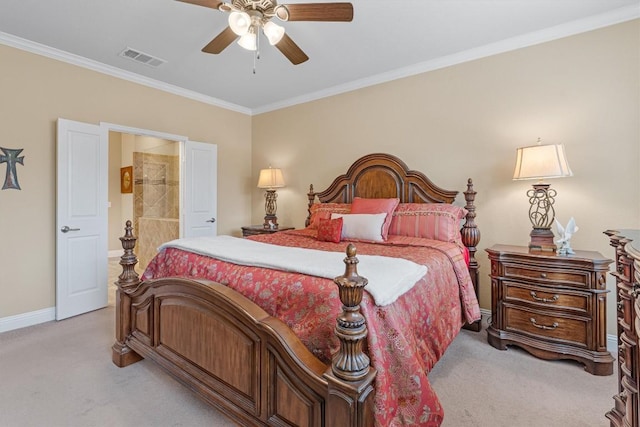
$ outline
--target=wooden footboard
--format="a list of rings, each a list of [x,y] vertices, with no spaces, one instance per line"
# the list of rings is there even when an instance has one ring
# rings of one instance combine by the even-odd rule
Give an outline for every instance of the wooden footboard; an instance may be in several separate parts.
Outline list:
[[[125,252],[120,262],[124,270],[117,281],[116,316],[116,341],[113,347],[113,362],[121,368],[144,358],[152,359],[201,397],[232,419],[245,426],[330,426],[361,427],[373,425],[373,381],[377,373],[369,364],[369,359],[362,351],[362,345],[367,333],[365,321],[359,309],[366,280],[358,275],[355,247],[349,245],[345,261],[345,274],[333,280],[339,287],[344,310],[337,320],[336,333],[340,341],[340,349],[329,367],[318,360],[282,321],[270,316],[254,303],[230,288],[210,281],[178,278],[166,278],[141,282],[134,269],[138,258],[132,253],[136,238],[132,235],[131,222],[127,221],[126,234],[121,239]]]

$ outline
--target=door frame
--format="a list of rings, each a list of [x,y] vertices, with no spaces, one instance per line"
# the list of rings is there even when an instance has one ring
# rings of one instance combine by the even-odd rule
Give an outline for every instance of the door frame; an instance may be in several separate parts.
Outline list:
[[[180,160],[182,162],[183,155],[185,144],[189,139],[187,136],[180,135],[157,131],[127,126],[106,122],[100,122],[100,128],[103,133],[102,137],[106,138],[108,139],[110,131],[140,136],[145,136],[174,141],[179,142]],[[179,202],[179,210],[181,213],[179,223],[179,236],[182,236],[184,231],[184,217],[182,214],[184,208],[183,204],[182,189],[182,184],[184,181],[184,168],[180,167],[180,180],[181,184]]]
[[[203,144],[190,140],[185,136],[115,124],[107,122],[101,122],[97,124],[67,120],[80,125],[92,127],[91,135],[99,137],[100,144],[103,148],[106,142],[106,149],[108,152],[109,140],[109,132],[115,132],[138,136],[144,136],[177,142],[179,146],[180,158],[180,171],[179,208],[180,212],[179,229],[180,236],[183,236],[186,231],[186,215],[184,214],[186,203],[185,199],[186,195],[184,187],[186,174],[185,161],[186,149],[189,145],[198,144]],[[100,233],[105,233],[104,240],[104,255],[108,254],[108,237],[109,222],[108,215],[104,216],[105,230],[101,230]],[[56,273],[56,319],[61,320],[62,318],[58,316],[58,298],[57,294],[60,285],[57,270]],[[107,278],[108,274],[106,266],[108,260],[104,259],[104,271],[99,273],[104,275],[104,280],[99,278],[107,287]],[[108,169],[109,156],[106,155],[106,160],[100,160],[98,167],[102,171],[106,161],[106,168]],[[104,196],[104,205],[105,215],[108,211],[107,203],[108,199],[108,189]],[[108,293],[105,288],[104,297],[104,303],[103,307],[108,304]],[[215,153],[214,158],[217,162],[217,144],[213,144],[216,148],[212,151]],[[213,222],[215,221],[216,209],[214,203],[213,216]],[[104,170],[107,176],[102,177],[108,179],[108,170]],[[56,196],[59,197],[59,189],[56,189]],[[56,257],[58,257],[58,248],[56,245]],[[100,259],[96,259],[95,263],[101,263]],[[56,269],[58,269],[58,261],[56,258]],[[66,119],[59,118],[59,122]],[[56,219],[56,228],[59,226]],[[83,314],[81,312],[72,315]],[[59,165],[59,159],[56,164]],[[214,170],[217,170],[217,164]],[[101,159],[105,158],[103,155]]]

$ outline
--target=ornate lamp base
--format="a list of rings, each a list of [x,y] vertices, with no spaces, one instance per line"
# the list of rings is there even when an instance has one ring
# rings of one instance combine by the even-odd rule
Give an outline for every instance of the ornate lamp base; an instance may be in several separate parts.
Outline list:
[[[531,240],[528,246],[530,250],[536,251],[556,251],[557,247],[554,242],[554,235],[550,228],[536,228],[534,227],[530,234]]]
[[[264,223],[263,225],[265,229],[277,229],[278,227],[276,212],[277,210],[277,195],[274,189],[267,189],[265,195],[265,210]]]
[[[277,217],[275,214],[271,215],[267,214],[264,218],[264,223],[263,225],[265,229],[276,229],[278,228]]]
[[[555,251],[554,235],[550,228],[554,222],[555,212],[553,206],[555,201],[556,191],[550,188],[549,184],[537,183],[527,193],[530,202],[529,217],[533,228],[530,234],[531,239],[529,246],[529,250],[548,251]]]

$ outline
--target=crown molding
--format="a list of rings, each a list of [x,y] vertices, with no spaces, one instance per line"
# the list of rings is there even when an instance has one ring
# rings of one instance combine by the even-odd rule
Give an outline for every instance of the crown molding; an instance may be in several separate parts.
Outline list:
[[[12,47],[75,65],[108,75],[211,105],[249,115],[260,114],[332,96],[399,79],[440,69],[494,55],[586,32],[640,18],[640,5],[632,5],[601,14],[552,27],[520,36],[401,68],[307,94],[252,109],[245,107],[143,76],[38,43],[5,33],[0,32],[0,43]]]
[[[172,85],[150,78],[77,55],[18,37],[7,33],[0,32],[0,43],[8,46],[78,66],[94,71],[166,92],[211,105],[249,115],[252,113],[251,109],[231,103],[196,92]]]
[[[332,96],[399,79],[499,54],[555,40],[640,18],[640,4],[621,8],[602,14],[570,22],[472,49],[434,59],[406,67],[396,69],[385,73],[379,74],[297,97],[292,98],[253,109],[252,115],[264,113]]]

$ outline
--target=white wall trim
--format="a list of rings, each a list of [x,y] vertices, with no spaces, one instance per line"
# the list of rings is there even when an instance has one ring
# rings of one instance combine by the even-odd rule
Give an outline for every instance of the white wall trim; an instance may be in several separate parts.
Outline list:
[[[55,320],[55,306],[35,311],[24,313],[17,315],[0,318],[0,333],[22,328],[35,325],[46,322]]]
[[[618,350],[618,339],[617,335],[609,334],[607,334],[607,349],[613,356],[617,358]]]
[[[188,137],[180,135],[157,131],[146,129],[127,126],[112,123],[108,122],[100,122],[100,127],[106,127],[110,131],[135,135],[152,137],[160,139],[169,140],[180,142],[188,141]]]
[[[632,20],[640,17],[640,8],[637,4],[614,10],[606,13],[552,27],[450,55],[372,76],[301,96],[292,98],[253,109],[252,115],[263,113],[336,95],[363,88],[431,71],[522,48],[586,32]]]
[[[235,104],[176,86],[108,65],[87,58],[31,41],[6,33],[0,31],[0,43],[9,46],[26,51],[88,69],[104,74],[184,97],[190,99],[244,114],[251,115],[251,109]]]
[[[108,258],[120,258],[124,254],[124,250],[122,249],[118,249],[114,250],[109,250],[108,253]]]

